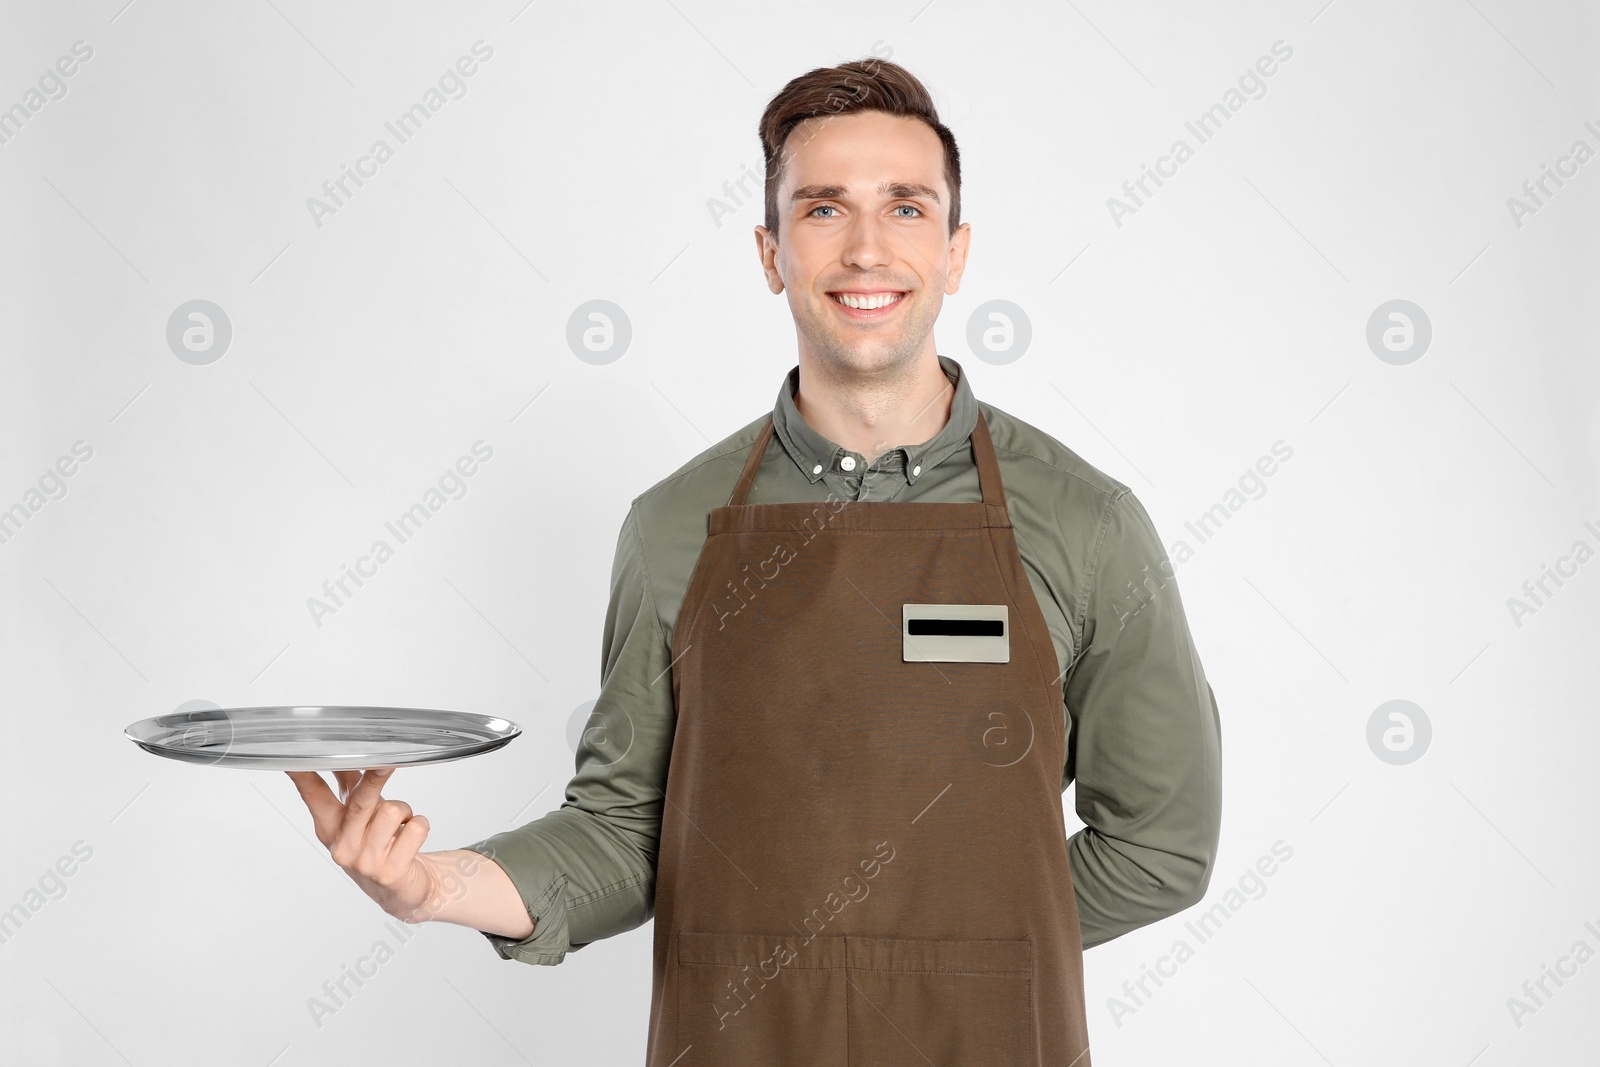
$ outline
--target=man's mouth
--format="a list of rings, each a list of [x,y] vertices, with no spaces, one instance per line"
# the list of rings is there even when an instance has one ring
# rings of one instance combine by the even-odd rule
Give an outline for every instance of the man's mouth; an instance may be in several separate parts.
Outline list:
[[[834,303],[840,306],[851,318],[873,318],[885,315],[902,301],[906,293],[902,291],[879,291],[873,292],[841,291],[828,294]]]

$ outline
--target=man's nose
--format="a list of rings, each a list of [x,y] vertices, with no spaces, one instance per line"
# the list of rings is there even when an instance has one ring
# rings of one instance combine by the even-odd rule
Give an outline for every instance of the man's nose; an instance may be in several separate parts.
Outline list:
[[[888,222],[873,216],[859,216],[849,222],[842,257],[844,262],[867,267],[892,261],[894,254],[895,236]]]

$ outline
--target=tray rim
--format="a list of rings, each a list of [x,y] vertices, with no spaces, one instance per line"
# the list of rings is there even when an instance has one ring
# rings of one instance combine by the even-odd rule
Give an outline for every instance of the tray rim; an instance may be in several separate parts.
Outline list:
[[[247,769],[301,770],[310,771],[432,765],[457,760],[498,750],[523,733],[518,723],[504,716],[444,709],[370,705],[283,704],[199,709],[152,716],[130,723],[122,733],[147,753],[186,763]],[[186,723],[222,721],[241,715],[255,719],[268,719],[287,711],[355,713],[379,713],[374,717],[403,721],[420,713],[490,730],[492,723],[505,723],[505,728],[492,735],[417,758],[392,759],[393,754],[364,756],[360,754],[307,756],[288,753],[239,755],[208,753],[158,741],[151,735],[168,733]]]

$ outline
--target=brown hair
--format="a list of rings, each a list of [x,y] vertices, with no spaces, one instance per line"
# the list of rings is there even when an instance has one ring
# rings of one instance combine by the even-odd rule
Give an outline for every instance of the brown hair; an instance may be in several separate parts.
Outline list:
[[[780,229],[777,196],[783,161],[793,154],[784,147],[793,129],[807,118],[864,111],[879,111],[897,116],[918,118],[931,127],[944,145],[945,179],[950,195],[948,229],[952,235],[960,223],[960,162],[955,137],[939,120],[931,95],[921,82],[901,65],[874,57],[826,68],[816,68],[789,81],[769,103],[762,116],[758,129],[766,161],[765,202],[765,226],[776,238]]]

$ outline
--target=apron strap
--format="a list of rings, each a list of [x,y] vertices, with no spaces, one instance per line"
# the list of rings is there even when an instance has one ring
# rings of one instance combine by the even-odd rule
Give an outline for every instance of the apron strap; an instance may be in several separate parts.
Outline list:
[[[768,443],[774,434],[774,424],[770,414],[757,436],[728,502],[728,506],[744,506],[747,495],[763,457]]]
[[[978,470],[983,503],[1000,511],[991,513],[991,525],[1009,526],[1010,522],[1004,511],[1006,499],[996,457],[986,421],[980,408],[971,436],[972,449]]]
[[[971,436],[971,444],[978,471],[983,504],[1000,510],[992,515],[993,525],[1009,526],[1010,522],[1004,511],[1006,501],[997,461],[985,419],[980,409]],[[758,434],[728,501],[728,506],[744,505],[768,445],[774,434],[774,424],[770,414]]]

